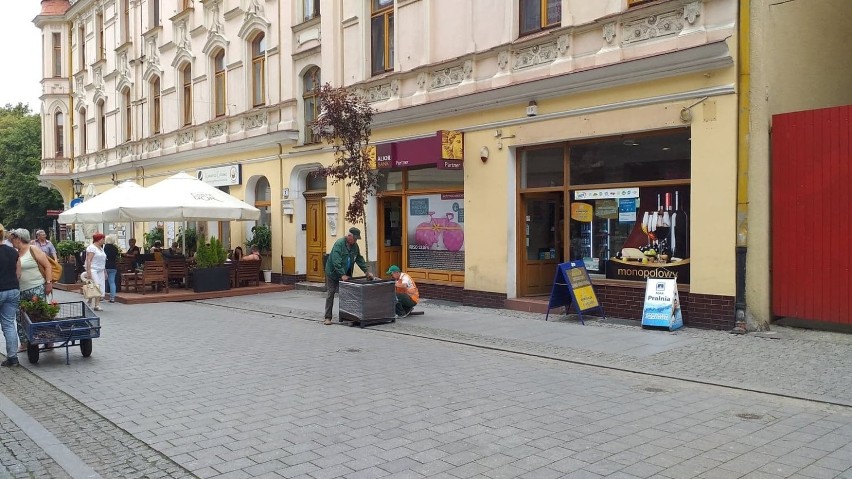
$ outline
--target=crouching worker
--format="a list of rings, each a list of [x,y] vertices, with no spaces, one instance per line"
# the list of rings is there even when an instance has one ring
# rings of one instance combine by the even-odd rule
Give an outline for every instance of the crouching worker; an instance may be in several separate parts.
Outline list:
[[[411,312],[419,300],[419,293],[416,285],[412,278],[407,274],[402,272],[398,266],[392,265],[388,270],[386,274],[390,274],[396,282],[395,288],[396,294],[396,315],[400,317],[407,317]]]

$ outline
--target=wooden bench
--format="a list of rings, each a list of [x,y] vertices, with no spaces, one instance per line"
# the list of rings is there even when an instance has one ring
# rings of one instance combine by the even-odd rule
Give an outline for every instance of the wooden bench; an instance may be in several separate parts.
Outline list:
[[[254,286],[259,286],[260,278],[259,280],[261,262],[254,260],[241,260],[236,262],[235,285],[236,287],[240,287],[244,283],[248,285],[254,284]]]
[[[189,275],[187,262],[186,258],[168,258],[166,261],[167,276],[169,281],[178,280],[182,287],[187,287],[188,283],[188,277]]]

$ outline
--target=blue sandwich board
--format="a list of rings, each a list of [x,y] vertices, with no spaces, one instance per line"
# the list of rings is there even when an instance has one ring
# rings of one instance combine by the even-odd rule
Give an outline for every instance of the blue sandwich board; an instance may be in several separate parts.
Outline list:
[[[590,278],[583,261],[579,260],[559,264],[557,268],[549,302],[546,320],[548,319],[550,309],[564,306],[567,315],[569,305],[573,303],[581,323],[584,324],[582,313],[594,310],[600,310],[601,317],[605,318],[605,314],[597,298]]]

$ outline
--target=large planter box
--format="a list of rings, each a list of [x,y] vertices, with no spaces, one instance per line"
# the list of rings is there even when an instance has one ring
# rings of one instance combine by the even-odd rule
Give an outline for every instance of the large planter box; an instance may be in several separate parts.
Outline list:
[[[373,323],[395,322],[395,281],[391,280],[370,281],[364,280],[351,280],[349,281],[340,281],[339,286],[340,301],[339,316],[342,321],[350,321],[358,323],[362,327]]]
[[[62,269],[63,267],[62,275],[60,278],[59,283],[68,284],[75,284],[77,281],[76,268],[76,264],[72,263],[61,263]]]
[[[193,288],[194,292],[198,293],[216,291],[221,291],[230,289],[230,268],[225,266],[209,268],[197,268],[192,272]]]

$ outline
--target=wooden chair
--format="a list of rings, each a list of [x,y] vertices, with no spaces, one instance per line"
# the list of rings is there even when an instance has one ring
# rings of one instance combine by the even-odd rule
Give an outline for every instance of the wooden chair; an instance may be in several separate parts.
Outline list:
[[[116,266],[117,272],[116,272],[120,290],[123,291],[129,291],[131,284],[135,285],[136,277],[135,269],[134,265],[135,261],[135,256],[123,256],[118,258],[117,257]]]
[[[147,286],[151,285],[153,291],[159,291],[160,285],[163,285],[165,292],[168,293],[169,289],[168,274],[165,263],[160,261],[146,261],[144,264],[144,270],[138,275],[137,286],[137,293],[138,291],[138,282],[141,282],[142,288],[142,294],[145,294]]]
[[[238,287],[245,283],[250,286],[253,282],[255,286],[259,286],[259,279],[261,262],[252,260],[242,260],[235,263],[237,264],[236,271],[235,286]]]
[[[228,263],[229,271],[231,288],[235,288],[238,286],[236,272],[237,274],[237,266],[239,263],[239,261],[232,261]]]
[[[166,264],[168,280],[179,280],[179,281],[183,288],[188,286],[188,278],[189,274],[187,262],[186,258],[170,258],[166,260]]]

